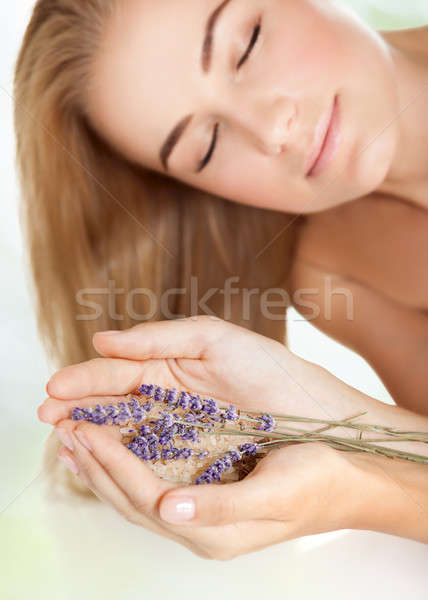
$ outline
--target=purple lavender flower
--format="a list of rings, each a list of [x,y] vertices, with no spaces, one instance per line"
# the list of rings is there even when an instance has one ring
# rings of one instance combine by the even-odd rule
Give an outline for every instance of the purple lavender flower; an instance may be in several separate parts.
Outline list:
[[[127,443],[127,448],[130,450],[139,458],[146,461],[150,459],[151,452],[150,452],[147,440],[144,438],[138,437],[128,444]]]
[[[217,404],[214,399],[205,399],[205,404],[202,406],[202,410],[208,414],[211,415],[217,414],[219,412],[219,408]]]
[[[144,404],[141,406],[143,410],[147,411],[145,412],[150,412],[152,410],[153,406],[153,402],[148,401],[148,402]]]
[[[140,406],[138,400],[135,398],[131,398],[131,399],[127,404],[129,408],[131,411],[139,407]]]
[[[136,446],[143,447],[147,447],[149,446],[149,442],[147,438],[148,437],[141,436],[137,436],[133,441],[133,442]]]
[[[154,391],[154,393],[153,398],[155,402],[163,402],[165,393],[162,387],[158,386],[157,386]]]
[[[217,459],[213,464],[212,466],[216,467],[219,474],[220,474],[226,470],[226,466],[222,460],[221,459]]]
[[[254,455],[256,454],[258,449],[258,445],[255,443],[244,443],[238,447],[240,451],[244,454],[250,455]]]
[[[71,419],[76,421],[85,420],[86,418],[86,414],[83,408],[76,407],[72,409]]]
[[[125,423],[131,420],[132,418],[132,414],[129,408],[125,402],[119,402],[119,407],[120,411],[118,415],[117,416],[117,420],[121,423]]]
[[[163,427],[167,428],[171,427],[174,423],[174,418],[172,414],[164,411],[159,412],[162,416],[160,420],[159,420],[161,423]]]
[[[260,417],[258,417],[255,419],[261,422],[261,426],[256,428],[256,429],[265,431],[270,432],[268,431],[273,431],[275,427],[275,420],[270,414],[266,413]]]
[[[147,441],[150,447],[154,448],[157,447],[157,446],[159,442],[159,438],[156,434],[152,433],[148,434],[150,435],[145,436],[145,438]]]
[[[210,476],[212,481],[220,481],[220,476],[221,472],[219,471],[218,467],[213,464],[214,465],[210,465],[205,471],[205,474],[209,476],[209,478]]]
[[[238,462],[242,457],[242,453],[241,455],[240,451],[235,449],[227,452],[227,456],[229,456],[232,462]]]
[[[146,416],[146,412],[139,406],[138,407],[132,410],[131,413],[133,423],[137,425],[143,421],[144,421]]]
[[[190,395],[190,400],[191,398],[190,405],[190,409],[197,412],[202,410],[202,402],[200,396],[197,394],[193,395]]]
[[[161,451],[161,458],[165,460],[170,460],[175,458],[176,454],[176,449],[174,448],[163,448]]]
[[[183,409],[188,410],[190,406],[190,394],[184,391],[182,391],[178,400],[177,405]]]
[[[183,448],[181,449],[173,447],[168,449],[163,449],[161,452],[161,458],[168,460],[177,460],[181,458],[187,460],[192,454],[192,448]]]
[[[153,393],[154,393],[155,387],[153,384],[144,384],[138,388],[138,390],[141,394],[145,396],[152,397]]]
[[[178,454],[176,458],[182,458],[186,460],[190,458],[190,457],[193,453],[193,450],[190,448],[183,448],[181,449],[180,449]]]
[[[202,484],[208,484],[214,481],[219,481],[222,473],[231,468],[233,463],[241,460],[243,454],[251,455],[255,454],[258,448],[257,444],[249,443],[244,443],[237,449],[229,451],[222,457],[218,459],[205,470],[203,474],[196,479],[194,483],[197,485]]]
[[[183,418],[183,420],[189,423],[195,424],[199,423],[199,419],[198,416],[192,413],[185,413],[182,418]]]
[[[169,427],[171,428],[164,429],[161,433],[159,437],[159,442],[161,446],[165,446],[169,443],[173,441],[174,435],[176,431],[174,427]]]
[[[225,469],[224,463],[220,460],[216,460],[213,464],[206,468],[202,475],[197,478],[194,483],[196,485],[208,483],[212,483],[214,481],[219,481],[221,478],[221,474]]]
[[[204,473],[195,480],[195,485],[203,484],[207,484],[212,483],[212,481],[210,476],[204,472]]]
[[[225,470],[227,470],[231,468],[232,466],[232,461],[230,457],[226,455],[222,457],[218,460],[222,461],[225,467]]]
[[[146,424],[145,424],[140,427],[140,435],[145,437],[151,433],[151,428]]]
[[[228,409],[220,409],[216,401],[210,397],[203,400],[199,395],[183,391],[179,392],[174,388],[166,390],[153,384],[142,384],[138,389],[141,395],[149,399],[145,404],[140,403],[142,398],[132,397],[127,403],[121,402],[116,405],[103,406],[98,404],[93,408],[74,408],[72,412],[72,420],[85,420],[98,424],[112,423],[114,425],[127,425],[121,428],[121,433],[136,436],[127,446],[139,458],[146,461],[156,461],[162,458],[167,460],[188,459],[193,455],[199,458],[206,458],[209,454],[208,450],[196,451],[191,448],[174,448],[175,435],[192,442],[200,442],[196,425],[202,425],[205,433],[215,430],[215,423],[230,421],[238,421],[240,416],[236,407],[231,403]],[[197,478],[196,483],[209,483],[221,480],[221,474],[229,469],[245,455],[256,455],[258,448],[258,444],[246,443],[230,451],[210,465],[201,476]],[[153,407],[154,402],[163,402],[168,410],[160,412],[160,417],[141,424]],[[271,415],[265,414],[257,419],[260,423],[259,430],[272,431],[276,423]],[[176,407],[188,412],[182,414],[170,412]],[[142,425],[134,429],[133,425]]]
[[[161,458],[161,454],[157,447],[156,448],[152,450],[152,455],[151,453],[150,460],[152,461],[156,461],[160,459]]]
[[[117,406],[113,405],[107,405],[109,406],[105,406],[105,409],[109,422],[114,425],[118,425],[117,417],[119,414],[119,410]]]
[[[97,403],[95,409],[93,409],[91,417],[91,422],[95,424],[102,425],[106,424],[108,419],[108,417],[107,413],[105,409],[102,405],[98,404]]]
[[[172,388],[172,389],[167,390],[165,398],[166,402],[171,408],[175,408],[177,404],[178,400],[178,392],[176,388]]]
[[[189,440],[195,442],[199,442],[200,440],[197,430],[195,427],[188,427],[186,431],[181,435],[181,439],[185,440]]]
[[[225,409],[223,415],[222,415],[225,420],[234,421],[240,420],[239,419],[239,415],[237,409],[234,405],[230,404],[229,409]]]

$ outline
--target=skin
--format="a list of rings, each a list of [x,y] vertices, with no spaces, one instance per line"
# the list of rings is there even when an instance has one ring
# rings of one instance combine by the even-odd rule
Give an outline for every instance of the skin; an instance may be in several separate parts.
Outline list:
[[[221,0],[178,2],[174,0],[153,3],[148,0],[131,0],[120,5],[118,14],[108,29],[94,69],[94,80],[88,95],[88,111],[95,128],[130,159],[165,173],[159,159],[159,149],[175,124],[188,114],[194,113],[194,119],[171,157],[169,175],[196,187],[241,203],[295,213],[318,211],[360,197],[383,182],[397,150],[400,123],[396,122],[361,155],[362,150],[377,134],[381,125],[394,118],[399,111],[400,101],[396,81],[395,64],[382,39],[348,13],[327,1],[291,0],[229,0],[217,24],[211,71],[207,74],[201,71],[200,58],[205,22]],[[339,94],[342,113],[343,142],[335,164],[329,172],[313,178],[305,178],[305,168],[316,125],[322,114],[330,107],[335,94]],[[213,125],[220,122],[218,145],[209,165],[198,175],[193,172],[210,147]],[[238,65],[250,42],[253,29],[262,17],[260,36],[248,60],[237,70]]]
[[[338,300],[334,302],[331,321],[321,316],[312,320],[317,327],[360,353],[374,366],[398,403],[420,413],[428,412],[425,400],[428,386],[425,372],[428,330],[426,316],[426,217],[428,185],[426,95],[421,92],[428,79],[427,29],[374,33],[346,11],[325,0],[231,0],[219,20],[211,74],[202,74],[199,63],[205,21],[219,1],[167,0],[161,3],[128,0],[106,29],[104,43],[95,64],[93,84],[88,91],[88,114],[101,135],[133,161],[165,174],[158,152],[174,125],[189,113],[196,113],[170,158],[167,175],[234,201],[307,216],[302,221],[290,287],[322,287],[328,275],[351,290],[358,310],[356,318],[348,323]],[[284,448],[266,457],[246,480],[226,486],[196,486],[179,491],[153,478],[137,458],[123,453],[114,433],[86,424],[77,426],[89,437],[92,453],[74,441],[74,452],[62,447],[59,455],[73,457],[84,482],[128,519],[177,540],[201,556],[225,560],[295,537],[338,528],[374,529],[428,542],[428,496],[426,466],[339,453],[321,445]],[[271,340],[215,322],[220,339],[207,333],[206,320],[191,324],[149,324],[117,336],[95,336],[95,347],[105,358],[60,370],[47,385],[49,398],[39,410],[39,418],[69,432],[76,426],[66,418],[71,405],[93,405],[95,399],[126,393],[130,381],[152,380],[222,396],[243,407],[260,406],[260,393],[239,395],[257,356],[257,382],[263,382],[273,403],[283,410],[313,416],[320,410],[340,418],[368,408],[371,420],[427,432],[427,419],[400,408],[386,406],[350,388],[315,365],[302,361]],[[328,169],[316,177],[305,177],[305,166],[317,121],[337,93],[340,99],[342,138],[338,153]],[[170,495],[192,495],[198,505],[194,522],[167,526],[162,507]],[[218,122],[218,145],[209,165],[199,174],[193,172],[210,147],[213,125]],[[256,47],[240,71],[235,70],[261,17],[262,30]],[[155,343],[165,330],[173,348],[166,357]],[[129,484],[137,476],[148,481],[139,497]],[[378,497],[388,497],[389,503],[379,508]],[[260,358],[260,344],[270,350]]]
[[[104,44],[95,62],[93,84],[88,91],[88,113],[95,128],[131,160],[165,174],[158,152],[176,123],[191,112],[195,115],[171,156],[167,175],[231,200],[306,216],[298,220],[300,232],[290,284],[293,295],[300,290],[317,288],[321,292],[310,301],[320,310],[317,318],[299,302],[294,307],[322,331],[360,354],[370,363],[398,404],[428,414],[427,398],[428,384],[424,366],[428,358],[428,279],[426,275],[428,212],[428,124],[425,113],[428,94],[428,27],[375,33],[341,5],[336,6],[327,0],[233,0],[226,3],[218,21],[210,74],[201,71],[200,58],[205,22],[220,2],[189,0],[184,3],[170,0],[160,3],[131,0],[123,4],[105,32]],[[305,166],[317,122],[335,97],[339,93],[342,137],[337,155],[326,171],[314,177],[305,177]],[[325,318],[321,291],[330,277],[351,293],[358,309],[352,322],[345,318],[339,297],[333,300],[333,319]],[[201,173],[193,172],[210,147],[214,123],[219,123],[217,145],[211,160]],[[258,23],[262,25],[257,42],[245,63],[236,70]]]
[[[428,228],[428,184],[426,155],[428,147],[426,120],[428,69],[428,26],[415,29],[384,33],[383,37],[388,43],[396,65],[397,83],[402,113],[398,119],[400,130],[399,151],[387,177],[379,188],[356,200],[310,216],[302,220],[290,285],[292,290],[307,288],[323,289],[328,278],[333,278],[338,288],[345,288],[351,293],[356,307],[354,318],[350,321],[345,317],[343,300],[335,296],[332,307],[333,319],[327,319],[321,293],[314,299],[320,314],[310,321],[324,332],[363,356],[377,372],[397,404],[428,415],[426,366],[428,358],[428,279],[426,269],[428,258],[427,232]],[[295,306],[306,318],[311,315],[301,306]]]
[[[428,418],[377,401],[344,384],[325,370],[293,355],[280,343],[230,323],[209,317],[141,324],[124,332],[96,333],[93,346],[103,357],[68,367],[54,374],[46,386],[49,397],[38,411],[40,419],[53,425],[70,448],[62,447],[58,456],[73,461],[79,477],[102,500],[110,504],[127,520],[178,542],[203,558],[227,560],[297,537],[343,528],[372,529],[428,542],[428,484],[426,466],[378,457],[368,457],[335,451],[320,443],[295,445],[270,452],[243,481],[224,485],[193,485],[183,488],[157,478],[147,466],[124,447],[117,428],[73,421],[67,418],[72,407],[110,403],[113,395],[118,402],[143,381],[155,381],[164,387],[174,386],[213,396],[226,405],[232,397],[236,405],[250,410],[260,406],[260,398],[264,397],[263,410],[274,412],[308,414],[325,418],[343,418],[367,410],[362,422],[378,422],[405,430],[428,432]],[[194,519],[186,521],[170,521],[166,512],[169,502],[182,501],[192,498],[196,508]],[[428,457],[427,444],[411,443],[399,447]],[[388,497],[388,503],[378,503],[379,498]],[[346,435],[339,427],[336,435]],[[76,436],[83,436],[84,446]]]

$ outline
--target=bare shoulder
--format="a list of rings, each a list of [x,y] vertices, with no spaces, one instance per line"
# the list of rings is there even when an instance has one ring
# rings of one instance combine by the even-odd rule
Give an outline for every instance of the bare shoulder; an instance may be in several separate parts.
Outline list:
[[[419,56],[422,60],[426,60],[427,56],[428,40],[428,24],[416,27],[384,31],[379,31],[379,33],[384,39],[388,43],[403,51],[412,52],[415,56]]]
[[[323,212],[311,215],[302,222],[296,247],[296,260],[293,276],[293,283],[304,276],[300,270],[307,274],[309,264],[322,271],[334,273],[342,278],[359,283],[361,287],[379,294],[410,309],[428,310],[428,278],[425,273],[428,262],[428,211],[407,202],[378,194],[374,194]]]
[[[397,402],[405,407],[426,411],[428,384],[425,366],[428,360],[428,312],[411,305],[422,297],[426,280],[428,216],[425,222],[419,210],[407,207],[401,203],[373,202],[373,198],[364,198],[342,206],[304,219],[300,227],[289,285],[292,304],[298,312],[320,330],[365,358],[377,372]],[[425,280],[420,287],[405,284],[406,278],[411,282]],[[412,376],[409,381],[408,366],[412,364]],[[426,276],[419,277],[419,268]],[[407,251],[410,245],[411,256]]]

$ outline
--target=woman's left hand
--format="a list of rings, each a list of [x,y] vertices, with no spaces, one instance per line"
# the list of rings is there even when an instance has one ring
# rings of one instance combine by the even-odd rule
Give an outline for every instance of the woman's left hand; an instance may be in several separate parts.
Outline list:
[[[100,499],[112,505],[127,520],[180,543],[202,558],[224,561],[268,547],[293,538],[348,527],[349,499],[355,497],[350,491],[352,467],[346,455],[319,443],[293,445],[273,450],[241,481],[222,485],[196,485],[181,487],[160,480],[136,457],[101,427],[83,421],[75,429],[88,440],[92,450],[86,449],[73,434],[74,452],[63,448],[61,454],[72,458],[77,465],[81,479]],[[174,507],[178,505],[182,515],[189,515],[189,500],[194,506],[194,517],[186,520],[173,519]],[[63,421],[60,426],[71,432],[75,425],[74,421]]]

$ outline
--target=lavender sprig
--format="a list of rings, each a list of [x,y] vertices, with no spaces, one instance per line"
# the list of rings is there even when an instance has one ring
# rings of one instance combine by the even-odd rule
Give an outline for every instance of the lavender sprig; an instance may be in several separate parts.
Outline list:
[[[394,428],[355,422],[355,419],[367,413],[360,413],[349,418],[336,421],[286,415],[261,414],[255,411],[243,411],[231,404],[226,408],[220,408],[213,398],[202,398],[197,394],[175,389],[165,389],[153,384],[143,384],[126,404],[123,400],[116,405],[103,406],[97,403],[93,408],[72,408],[71,419],[79,421],[83,420],[99,425],[121,426],[120,431],[125,437],[133,438],[125,445],[139,458],[145,461],[172,460],[209,457],[210,452],[191,447],[178,448],[174,446],[175,440],[180,439],[194,444],[200,442],[199,433],[206,435],[213,434],[256,437],[272,439],[260,443],[246,442],[217,459],[195,480],[195,484],[210,483],[221,480],[221,475],[246,456],[255,456],[260,451],[266,451],[291,442],[323,442],[338,450],[365,452],[394,458],[399,457],[415,462],[428,463],[428,457],[388,447],[380,446],[378,442],[415,442],[428,443],[428,432],[404,432]],[[354,430],[360,434],[357,439],[334,436],[324,432],[338,427]],[[312,431],[289,426],[285,422],[304,423],[319,423],[322,427]],[[161,404],[165,408],[157,419],[150,418],[154,407]],[[362,439],[363,433],[369,432],[382,434],[382,439]],[[239,429],[229,427],[233,422]],[[284,423],[285,429],[276,426]]]

